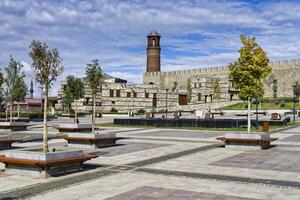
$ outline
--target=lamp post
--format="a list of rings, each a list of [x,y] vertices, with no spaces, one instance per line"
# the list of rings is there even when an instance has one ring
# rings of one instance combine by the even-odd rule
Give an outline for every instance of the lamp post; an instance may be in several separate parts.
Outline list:
[[[296,113],[295,108],[295,101],[296,99],[295,94],[296,90],[295,92],[296,85],[293,85],[293,120],[295,124],[295,111]]]
[[[165,111],[166,119],[167,117],[168,110],[166,109],[168,108],[168,104],[167,99],[168,101],[167,97],[168,99],[168,89],[166,89],[166,100]]]

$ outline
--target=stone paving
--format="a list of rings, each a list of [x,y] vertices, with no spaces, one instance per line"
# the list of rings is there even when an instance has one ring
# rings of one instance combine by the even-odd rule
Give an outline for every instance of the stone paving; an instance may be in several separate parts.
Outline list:
[[[300,127],[274,133],[272,137],[279,137],[279,140],[274,147],[267,150],[256,150],[248,151],[224,149],[222,142],[215,140],[214,137],[225,134],[218,132],[196,131],[161,129],[115,128],[107,131],[116,131],[118,136],[128,137],[129,139],[118,141],[116,146],[92,150],[84,150],[85,152],[99,155],[99,157],[87,162],[83,171],[45,179],[38,179],[3,174],[4,165],[0,165],[0,199],[9,199],[20,198],[53,200],[82,199],[132,200],[136,199],[140,200],[199,199],[272,199],[285,200],[300,199],[300,140],[299,136]],[[40,137],[37,127],[34,133],[28,132],[22,133],[22,137],[28,135],[28,142],[15,144],[19,148],[41,145],[41,140],[29,140],[33,137]],[[51,140],[51,145],[67,145],[64,140]],[[54,129],[52,134],[56,134]],[[1,155],[5,151],[0,151]]]

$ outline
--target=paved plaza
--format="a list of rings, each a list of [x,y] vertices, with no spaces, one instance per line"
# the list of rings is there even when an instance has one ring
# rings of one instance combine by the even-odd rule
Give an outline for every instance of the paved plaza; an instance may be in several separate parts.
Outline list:
[[[249,151],[225,149],[222,143],[214,138],[224,134],[224,132],[168,129],[120,128],[100,128],[101,132],[115,132],[119,136],[126,137],[126,139],[118,141],[116,146],[93,150],[89,149],[83,150],[88,153],[99,155],[99,157],[87,162],[83,171],[44,179],[33,178],[4,174],[4,165],[0,165],[0,199],[13,199],[17,198],[53,200],[82,199],[133,200],[162,200],[227,199],[237,200],[268,199],[289,200],[300,199],[300,126],[273,133],[271,137],[280,137],[271,148],[264,150],[253,150]],[[40,123],[37,123],[27,131],[12,134],[19,137],[26,137],[26,143],[15,143],[13,148],[41,146],[41,130]],[[63,146],[67,145],[66,141],[59,139],[50,139],[50,145]],[[54,138],[57,132],[54,128],[50,128],[50,137]],[[51,127],[58,121],[49,123]],[[0,154],[5,152],[0,150]]]

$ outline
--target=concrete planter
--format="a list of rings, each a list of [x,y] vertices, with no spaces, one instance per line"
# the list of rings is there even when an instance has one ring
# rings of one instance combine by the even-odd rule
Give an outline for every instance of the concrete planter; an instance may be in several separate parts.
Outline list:
[[[248,134],[230,133],[226,133],[224,137],[225,143],[225,148],[234,149],[252,150],[255,149],[264,149],[269,147],[272,140],[269,133],[262,133]]]
[[[68,146],[70,147],[81,148],[99,148],[103,147],[112,146],[116,145],[116,141],[120,138],[117,138],[115,133],[99,133],[99,132],[94,134],[86,133],[69,133],[67,137],[65,138],[68,142]]]
[[[0,135],[0,150],[3,150],[10,149],[13,142],[14,142],[18,141],[12,137],[13,136],[7,135]]]
[[[29,123],[21,122],[0,122],[0,130],[18,131],[26,131],[28,126],[30,126],[30,124]]]
[[[28,149],[26,150],[16,150],[5,152],[5,157],[0,157],[0,162],[5,162],[5,173],[7,174],[20,175],[34,177],[41,177],[45,178],[50,176],[62,174],[74,171],[82,170],[83,166],[82,164],[85,160],[75,160],[80,158],[84,158],[83,150],[75,150],[69,151],[65,149],[58,150],[54,152],[43,153],[41,149]],[[72,161],[73,158],[75,161]],[[53,149],[50,150],[53,151]]]
[[[61,124],[56,127],[59,131],[60,132],[91,132],[92,130],[92,124]]]

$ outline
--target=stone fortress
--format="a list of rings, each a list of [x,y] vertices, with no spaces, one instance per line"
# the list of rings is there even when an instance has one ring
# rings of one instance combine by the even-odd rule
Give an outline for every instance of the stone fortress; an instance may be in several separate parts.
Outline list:
[[[161,36],[155,31],[152,31],[148,36],[147,58],[151,62],[147,61],[147,70],[143,77],[143,84],[152,84],[157,85],[162,88],[170,88],[174,87],[174,82],[178,88],[183,89],[187,88],[188,80],[191,79],[193,87],[197,87],[196,81],[200,79],[206,78],[219,79],[227,81],[229,86],[230,82],[228,78],[229,70],[227,66],[222,66],[202,68],[198,68],[174,71],[170,71],[162,72],[160,69],[160,60],[158,54],[160,54],[160,46],[159,40]],[[293,60],[288,60],[269,62],[272,67],[272,72],[270,76],[265,80],[265,97],[284,97],[293,95],[293,91],[292,86],[295,81],[300,81],[300,59],[291,59]],[[158,45],[153,47],[149,47],[149,44]],[[149,40],[153,40],[152,44]],[[153,61],[153,60],[157,59],[157,62]]]
[[[102,91],[97,97],[96,101],[97,110],[101,112],[108,112],[114,110],[121,112],[127,112],[130,110],[138,111],[140,109],[144,109],[148,111],[167,111],[183,110],[187,111],[199,109],[213,109],[237,103],[238,97],[238,91],[234,90],[233,84],[228,77],[229,72],[227,67],[216,67],[192,69],[163,72],[161,70],[160,54],[161,50],[160,43],[160,36],[157,31],[151,31],[147,36],[147,62],[146,71],[143,76],[143,84],[138,84],[128,85],[126,80],[106,75]],[[270,62],[272,69],[271,75],[264,81],[265,85],[265,97],[281,97],[292,96],[292,86],[294,82],[300,80],[300,59],[296,60]],[[93,102],[86,85],[86,94],[84,98],[77,101],[80,111],[88,111],[92,109]],[[219,81],[220,91],[219,97],[217,97],[214,91],[214,85],[217,79]],[[62,81],[59,96],[63,100],[64,91],[66,87],[66,81]],[[56,106],[62,109],[62,101]]]

